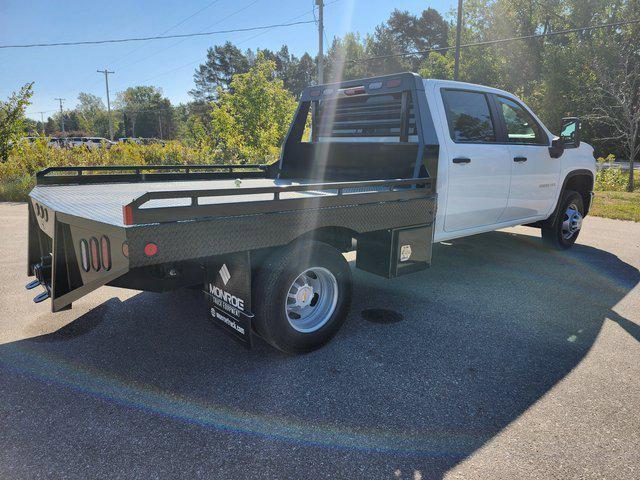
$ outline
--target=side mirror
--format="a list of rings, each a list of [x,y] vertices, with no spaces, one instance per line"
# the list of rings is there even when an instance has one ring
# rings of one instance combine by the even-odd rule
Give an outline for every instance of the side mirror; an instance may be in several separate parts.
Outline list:
[[[549,147],[550,154],[552,158],[560,158],[566,149],[578,148],[581,142],[580,119],[573,117],[562,118],[562,125],[560,137],[553,140],[551,147]]]
[[[567,118],[562,118],[562,127],[560,135],[560,140],[565,149],[568,148],[579,148],[581,140],[580,127],[580,119],[573,117]]]

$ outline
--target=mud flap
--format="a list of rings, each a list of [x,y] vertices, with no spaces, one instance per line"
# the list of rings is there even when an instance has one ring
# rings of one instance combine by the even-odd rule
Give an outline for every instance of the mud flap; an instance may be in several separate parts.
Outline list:
[[[204,292],[207,300],[208,314],[211,321],[234,339],[247,348],[252,348],[252,323],[253,315],[251,311],[251,265],[249,252],[243,252],[213,259],[207,263],[205,286]]]

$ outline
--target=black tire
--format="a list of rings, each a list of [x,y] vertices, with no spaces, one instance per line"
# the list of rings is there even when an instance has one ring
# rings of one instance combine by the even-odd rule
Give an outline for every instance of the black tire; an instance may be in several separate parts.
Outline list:
[[[255,314],[254,329],[263,339],[276,348],[287,353],[304,353],[312,351],[327,343],[337,332],[344,322],[349,311],[351,299],[351,272],[348,264],[340,252],[328,244],[315,241],[294,244],[277,250],[262,265],[255,279],[253,308]],[[313,332],[304,333],[297,330],[291,325],[285,310],[289,290],[293,283],[303,272],[312,267],[318,267],[328,270],[336,280],[337,290],[337,300],[331,314],[323,325]]]
[[[555,221],[551,224],[542,228],[542,238],[545,244],[555,249],[564,250],[572,247],[579,236],[580,230],[571,233],[563,231],[563,223],[568,220],[567,212],[570,206],[574,206],[579,213],[581,217],[584,217],[584,206],[582,197],[578,192],[567,190],[563,194]]]

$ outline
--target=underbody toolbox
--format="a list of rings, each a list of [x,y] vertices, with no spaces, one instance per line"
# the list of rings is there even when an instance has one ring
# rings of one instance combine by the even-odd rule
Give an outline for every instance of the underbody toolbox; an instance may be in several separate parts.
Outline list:
[[[361,269],[388,278],[392,278],[426,269],[431,262],[433,230],[432,224],[415,227],[395,229],[388,229],[362,234],[358,239],[356,262],[356,266]]]

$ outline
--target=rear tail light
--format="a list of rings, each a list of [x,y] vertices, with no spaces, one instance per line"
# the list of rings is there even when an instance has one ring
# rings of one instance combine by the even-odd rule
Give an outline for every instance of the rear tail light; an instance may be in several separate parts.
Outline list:
[[[98,271],[100,270],[100,265],[101,261],[100,256],[100,249],[98,241],[95,237],[92,237],[89,242],[90,249],[91,255],[91,263],[93,270]]]
[[[123,224],[126,225],[133,225],[133,215],[132,206],[130,205],[125,205],[122,207],[123,211]]]
[[[101,256],[102,266],[106,272],[111,269],[111,259],[110,242],[107,236],[101,236]]]
[[[90,268],[90,258],[89,249],[87,241],[84,239],[80,241],[80,256],[82,268],[86,272],[88,272]]]
[[[146,256],[151,257],[155,256],[158,252],[158,246],[154,243],[151,242],[146,244],[144,248],[144,252]]]

